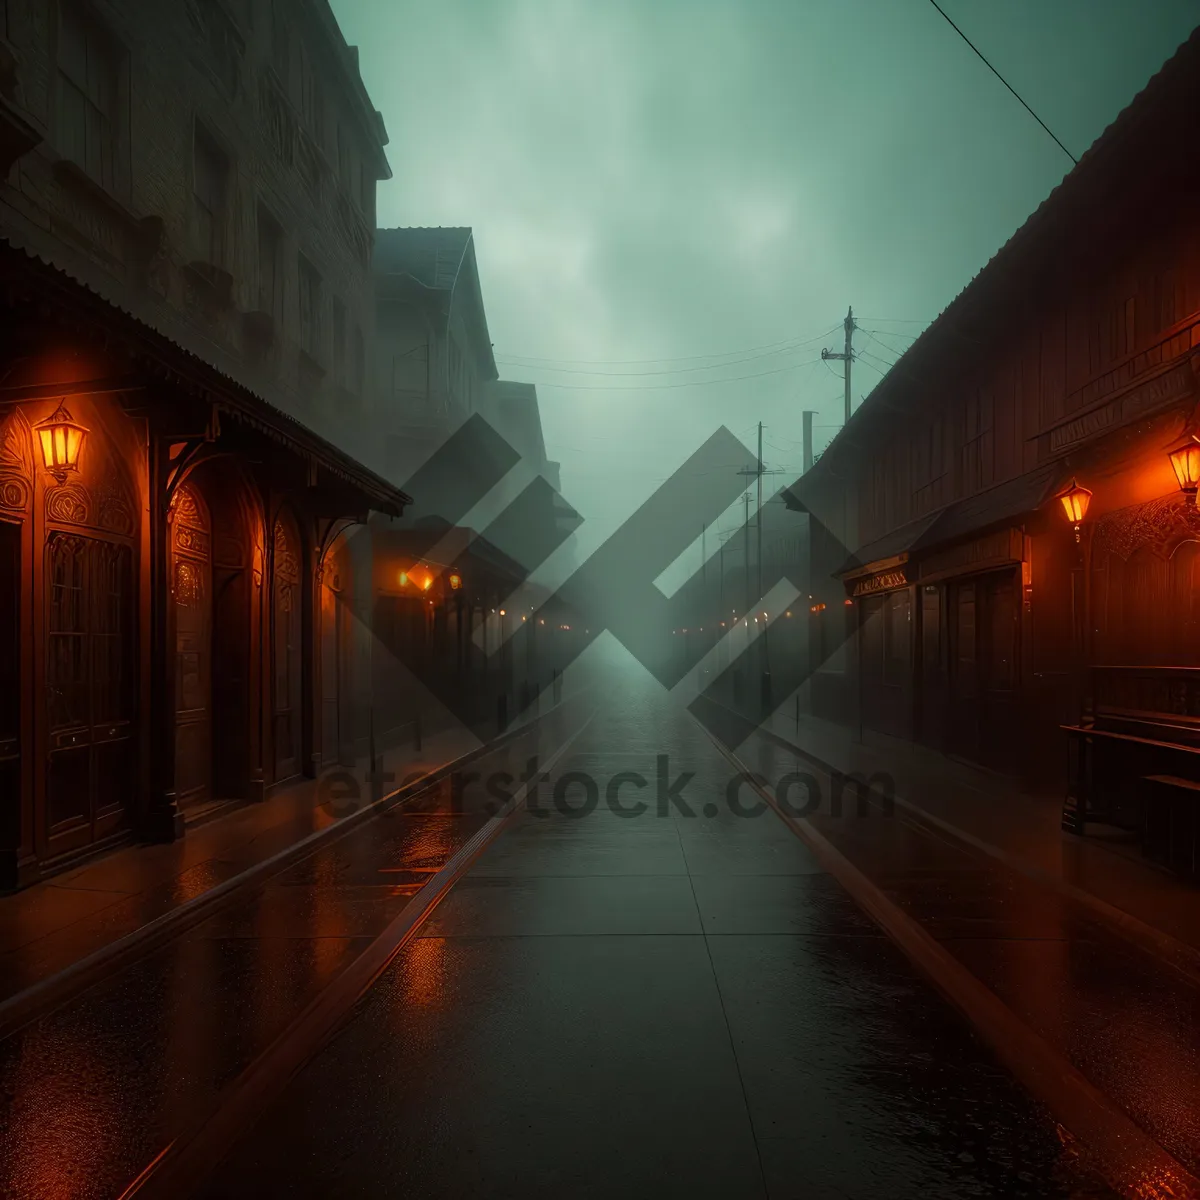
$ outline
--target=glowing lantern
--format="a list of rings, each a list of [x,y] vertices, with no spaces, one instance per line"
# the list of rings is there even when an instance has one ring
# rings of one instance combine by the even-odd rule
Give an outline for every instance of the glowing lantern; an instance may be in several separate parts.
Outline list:
[[[1080,526],[1086,515],[1091,498],[1093,494],[1090,490],[1079,485],[1073,478],[1067,488],[1062,492],[1058,496],[1068,520],[1072,523],[1075,533],[1076,541],[1080,541]]]
[[[79,457],[88,429],[74,420],[61,401],[53,414],[36,427],[46,468],[62,483],[68,472],[78,471]]]
[[[431,588],[433,580],[431,576],[427,576],[422,584],[422,588],[427,591]]]
[[[406,586],[408,582],[408,573],[405,571],[401,571],[399,577],[399,581],[401,586]]]
[[[1192,434],[1178,448],[1170,452],[1169,457],[1181,490],[1184,494],[1187,503],[1192,505],[1196,503],[1197,489],[1200,484],[1200,438]]]
[[[457,590],[461,589],[462,583],[462,579],[460,575],[456,573],[452,573],[449,577],[449,582],[452,590]]]

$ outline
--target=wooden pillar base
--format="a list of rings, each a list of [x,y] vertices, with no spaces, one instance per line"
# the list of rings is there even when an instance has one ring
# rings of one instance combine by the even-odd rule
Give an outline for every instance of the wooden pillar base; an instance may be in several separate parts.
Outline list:
[[[183,815],[179,810],[173,793],[169,793],[147,816],[143,828],[143,837],[145,841],[153,843],[169,843],[182,839],[185,833],[186,823]]]
[[[42,876],[40,866],[36,858],[28,855],[23,856],[20,851],[12,848],[0,849],[0,892],[12,892],[39,882]]]

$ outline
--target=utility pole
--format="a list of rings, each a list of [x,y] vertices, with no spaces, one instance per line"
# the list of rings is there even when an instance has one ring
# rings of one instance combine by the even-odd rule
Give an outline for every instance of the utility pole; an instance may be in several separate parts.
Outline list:
[[[756,536],[757,588],[756,596],[760,598],[763,594],[762,533],[762,482],[764,470],[762,453],[763,431],[763,425],[761,420],[758,424],[757,468]]]
[[[748,614],[751,608],[750,589],[750,556],[749,533],[749,516],[750,492],[746,491],[744,495],[744,507],[745,511],[743,536],[744,546],[745,588],[746,596],[745,600],[744,613]]]
[[[844,322],[845,340],[843,353],[836,353],[826,349],[822,349],[821,358],[826,361],[839,360],[844,362],[844,422],[848,423],[852,413],[851,369],[854,356],[852,341],[854,331],[856,327],[850,307]]]

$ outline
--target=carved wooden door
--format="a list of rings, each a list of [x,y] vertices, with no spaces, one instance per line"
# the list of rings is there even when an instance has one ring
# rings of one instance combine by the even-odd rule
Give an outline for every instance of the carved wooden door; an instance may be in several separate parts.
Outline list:
[[[134,627],[133,558],[130,546],[57,530],[50,533],[46,546],[47,663],[46,674],[48,757],[45,824],[39,840],[45,854],[52,856],[86,846],[113,833],[122,825],[134,782],[134,669],[136,660]]]
[[[180,805],[194,805],[211,799],[212,774],[211,651],[212,605],[211,534],[208,512],[196,490],[184,484],[175,496],[171,526],[173,556],[172,579],[175,624],[176,750],[176,792]]]
[[[287,779],[300,772],[302,729],[302,633],[300,546],[294,519],[285,511],[276,522],[274,532],[273,609],[273,679],[275,780]]]
[[[341,603],[338,595],[327,582],[321,588],[321,679],[322,701],[322,760],[326,763],[338,761],[340,754],[342,716],[341,705],[342,650],[341,637]]]
[[[920,737],[926,744],[940,749],[946,741],[947,693],[946,634],[943,607],[943,589],[938,584],[922,585],[919,593],[921,613],[919,659],[920,663]]]
[[[977,759],[979,751],[979,687],[977,583],[971,579],[953,584],[949,591],[950,639],[949,643],[950,661],[949,751],[971,759]]]
[[[20,823],[19,806],[21,802],[21,704],[20,573],[21,524],[0,520],[0,820],[7,824],[15,835]]]
[[[1015,771],[1020,761],[1018,699],[1020,693],[1019,608],[1016,570],[985,575],[977,585],[982,601],[981,657],[980,670],[981,702],[981,758],[985,764],[998,770]]]

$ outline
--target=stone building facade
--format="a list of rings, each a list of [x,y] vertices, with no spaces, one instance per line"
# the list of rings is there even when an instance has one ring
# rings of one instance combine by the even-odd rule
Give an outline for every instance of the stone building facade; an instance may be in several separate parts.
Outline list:
[[[8,239],[52,263],[332,440],[351,439],[369,410],[369,349],[373,336],[372,255],[376,181],[389,177],[384,126],[359,77],[356,52],[345,44],[326,0],[52,0],[5,0],[0,83],[7,130],[0,216]],[[343,446],[358,454],[368,443]]]

